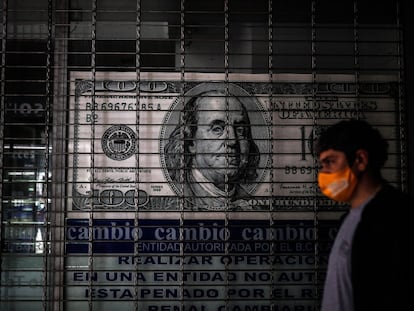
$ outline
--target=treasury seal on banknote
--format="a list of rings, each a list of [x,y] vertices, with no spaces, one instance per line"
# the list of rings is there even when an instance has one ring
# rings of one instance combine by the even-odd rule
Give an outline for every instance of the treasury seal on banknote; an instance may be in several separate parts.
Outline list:
[[[160,137],[160,146],[161,162],[165,176],[174,192],[184,199],[186,209],[199,210],[250,209],[248,199],[254,196],[255,190],[264,180],[268,170],[270,159],[270,124],[267,112],[257,98],[251,95],[241,87],[232,83],[216,82],[200,83],[174,101],[164,120]]]
[[[137,136],[133,130],[129,127],[124,125],[113,125],[105,131],[102,137],[101,141],[102,149],[106,156],[114,160],[120,161],[128,158],[135,154],[137,141]]]

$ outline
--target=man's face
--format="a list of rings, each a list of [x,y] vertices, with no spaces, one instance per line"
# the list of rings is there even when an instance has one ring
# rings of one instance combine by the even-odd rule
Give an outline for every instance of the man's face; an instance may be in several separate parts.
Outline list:
[[[193,165],[201,171],[204,176],[218,187],[223,189],[226,182],[226,174],[227,176],[227,181],[234,181],[237,177],[244,169],[248,161],[249,151],[250,146],[247,134],[249,130],[249,126],[248,121],[243,111],[241,103],[236,98],[228,98],[226,103],[225,97],[203,97],[198,104],[197,119],[197,128],[193,143],[189,148],[190,152],[194,154],[193,161]]]
[[[321,172],[329,173],[333,173],[338,172],[344,169],[348,166],[348,161],[347,161],[345,153],[343,152],[332,149],[328,149],[328,150],[321,152],[319,156],[319,161],[321,165]]]

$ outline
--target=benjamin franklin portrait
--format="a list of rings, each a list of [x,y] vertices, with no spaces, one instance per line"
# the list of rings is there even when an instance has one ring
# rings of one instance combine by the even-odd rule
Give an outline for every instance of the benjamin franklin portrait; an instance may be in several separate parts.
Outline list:
[[[256,136],[263,136],[261,150],[252,135],[252,122],[246,104],[250,107],[251,114],[263,114],[256,102],[252,103],[252,98],[241,89],[235,86],[226,89],[223,83],[219,84],[210,83],[200,85],[187,94],[179,110],[177,105],[173,111],[180,111],[175,118],[176,122],[175,126],[165,138],[165,143],[162,151],[164,155],[166,172],[177,194],[184,198],[185,208],[191,210],[239,210],[250,209],[249,202],[255,187],[263,174],[263,164],[267,154],[262,154],[266,135],[266,129],[263,115],[259,119],[260,125],[255,117],[257,131]]]

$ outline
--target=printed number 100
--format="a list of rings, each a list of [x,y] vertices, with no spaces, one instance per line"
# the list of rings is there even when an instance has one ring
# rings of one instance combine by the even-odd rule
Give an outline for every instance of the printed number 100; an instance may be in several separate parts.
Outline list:
[[[306,160],[307,149],[309,149],[309,154],[313,155],[314,152],[313,147],[314,133],[312,129],[310,133],[307,138],[306,135],[306,131],[305,126],[301,126],[300,128],[301,136],[301,160],[304,161]]]
[[[300,160],[302,161],[306,161],[307,154],[309,154],[313,155],[313,144],[314,135],[312,130],[308,136],[306,134],[306,130],[305,126],[301,126],[299,130],[301,135],[300,142],[301,145],[300,150]],[[313,166],[285,166],[285,174],[289,174],[293,175],[300,174],[312,174],[313,170]]]

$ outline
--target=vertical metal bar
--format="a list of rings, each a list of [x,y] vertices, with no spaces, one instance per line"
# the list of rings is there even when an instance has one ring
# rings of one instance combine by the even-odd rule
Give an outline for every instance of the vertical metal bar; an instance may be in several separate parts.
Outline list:
[[[134,228],[138,228],[140,224],[139,221],[139,192],[138,192],[140,180],[139,168],[140,166],[139,158],[140,156],[140,146],[139,142],[140,138],[140,110],[139,106],[140,100],[140,92],[141,70],[140,68],[141,54],[141,0],[137,0],[136,7],[136,29],[135,56],[136,88],[136,94],[135,92],[136,100],[136,121],[137,145],[137,149],[135,155],[135,186],[136,192],[135,203],[135,207]],[[134,264],[135,272],[139,272],[139,260],[137,260],[139,255],[139,237],[137,234],[134,238]],[[139,284],[138,273],[135,273],[134,300],[134,310],[137,311],[139,310]]]
[[[273,152],[274,148],[273,141],[273,83],[274,76],[273,71],[273,5],[272,0],[268,0],[268,62],[269,90],[269,108],[268,106],[270,125],[271,129],[270,131],[271,135],[270,140],[270,165],[269,184],[270,188],[269,207],[269,222],[270,242],[269,255],[272,262],[275,256],[276,247],[275,242],[275,231],[273,230],[275,223],[275,216],[273,202],[273,197],[275,192],[274,185],[274,161]],[[271,311],[275,310],[274,296],[275,274],[275,265],[271,265],[270,270],[271,277],[269,286],[270,288],[270,305]]]
[[[0,90],[1,94],[0,125],[0,177],[2,181],[0,183],[0,226],[3,227],[3,180],[4,150],[4,126],[6,109],[5,108],[5,86],[6,64],[7,35],[7,18],[8,2],[7,0],[3,0],[2,5],[3,5],[2,10],[2,41],[1,48],[2,46],[1,55],[1,73]],[[3,270],[3,254],[2,247],[0,247],[0,295],[2,295],[1,289],[3,277],[2,278]],[[0,230],[0,245],[3,245],[3,230]]]
[[[229,52],[229,7],[228,0],[224,0],[224,74],[225,72],[224,80],[225,96],[226,118],[226,138],[229,139],[229,128],[230,124],[229,115]],[[226,234],[225,241],[225,256],[227,257],[229,253],[229,210],[230,203],[229,200],[228,170],[229,166],[229,158],[228,145],[229,141],[227,139],[226,144],[226,162],[225,187],[225,196],[226,196],[224,213],[225,213],[224,225]],[[229,310],[229,298],[228,289],[229,285],[228,268],[228,262],[226,262],[225,267],[225,290],[226,294],[225,301],[225,310]]]
[[[312,30],[311,39],[311,55],[312,77],[312,109],[316,110],[317,83],[317,50],[316,17],[316,0],[312,0],[311,5],[311,32]],[[313,205],[313,214],[314,237],[313,237],[315,242],[314,249],[315,262],[314,267],[314,274],[315,276],[313,284],[315,289],[315,294],[317,298],[319,296],[318,292],[319,292],[318,288],[319,276],[318,272],[319,270],[319,264],[318,260],[319,254],[319,235],[317,230],[319,223],[319,213],[318,202],[317,197],[315,191],[315,197]],[[314,110],[313,117],[313,134],[317,126],[316,114]],[[314,180],[317,181],[316,171],[317,163],[317,159],[314,159]],[[319,309],[319,301],[316,301],[315,306]]]
[[[66,182],[66,154],[65,150],[66,134],[66,119],[67,87],[67,59],[69,19],[68,9],[69,1],[66,0],[55,1],[55,12],[59,11],[55,18],[54,32],[53,37],[55,40],[54,45],[53,104],[51,108],[53,116],[53,144],[53,151],[51,155],[52,175],[52,186],[50,187],[51,199],[50,209],[48,213],[51,225],[50,232],[50,266],[49,285],[51,288],[51,298],[53,302],[49,308],[54,311],[60,311],[64,309],[64,282],[65,250],[64,239],[66,199],[65,195],[67,187]]]
[[[181,192],[181,197],[179,202],[180,206],[179,234],[180,250],[180,310],[184,310],[185,307],[184,294],[185,285],[184,280],[184,259],[185,255],[184,250],[185,243],[184,238],[184,219],[185,215],[184,211],[185,205],[184,179],[185,174],[184,170],[186,169],[185,164],[185,146],[184,131],[185,121],[184,117],[185,111],[185,40],[185,0],[181,0],[180,3],[180,69],[180,99],[183,109],[183,113],[181,113],[180,121],[180,137],[183,137],[181,144],[181,149],[182,153],[180,159],[180,170]]]
[[[92,75],[91,80],[92,84],[91,95],[92,110],[91,115],[95,115],[95,105],[96,71],[96,26],[97,4],[97,0],[92,0],[91,19],[91,71]],[[93,245],[93,237],[94,215],[94,204],[95,200],[92,200],[89,214],[88,223],[88,269],[89,275],[92,276],[94,268]],[[91,118],[91,154],[90,152],[91,160],[91,178],[90,182],[91,192],[95,194],[93,190],[95,181],[95,127],[94,118]],[[89,294],[88,299],[88,310],[91,311],[93,310],[93,296]],[[92,292],[93,282],[93,277],[90,277],[89,280],[88,287],[89,293]]]
[[[407,127],[407,119],[406,102],[404,88],[405,67],[404,58],[404,44],[405,40],[403,30],[403,25],[401,22],[401,18],[402,14],[401,9],[401,4],[398,0],[396,3],[396,10],[397,18],[396,22],[398,46],[398,50],[397,54],[398,60],[398,94],[399,120],[400,128],[399,126],[400,134],[399,132],[400,142],[400,162],[401,166],[400,175],[401,188],[403,191],[407,191],[408,179],[408,167],[407,156],[408,152],[407,143],[407,135],[406,131]]]
[[[354,45],[354,68],[355,88],[356,106],[355,104],[356,114],[359,119],[359,108],[360,104],[359,91],[360,71],[359,56],[359,33],[358,12],[358,2],[359,1],[355,0],[353,4],[354,14],[353,23]]]
[[[52,0],[48,0],[48,5],[47,10],[48,14],[47,27],[46,60],[46,77],[45,82],[46,86],[45,95],[44,127],[45,135],[44,137],[45,141],[44,156],[45,160],[44,167],[45,178],[44,176],[45,206],[46,211],[43,224],[39,225],[44,230],[40,230],[43,234],[40,242],[43,247],[42,251],[43,261],[43,306],[43,310],[45,311],[49,308],[48,300],[50,296],[50,292],[48,288],[49,270],[48,271],[49,263],[49,250],[50,222],[50,215],[49,204],[50,200],[49,193],[49,178],[50,169],[49,164],[50,146],[50,121],[51,117],[50,113],[51,105],[50,98],[51,100],[51,85],[52,81],[51,75],[52,67],[51,69],[52,61],[52,37],[53,9]]]

